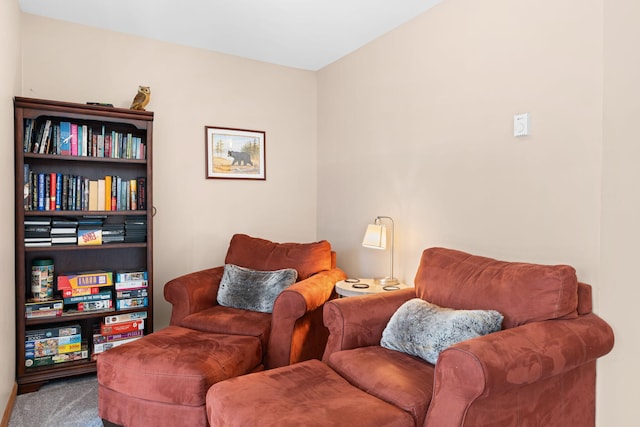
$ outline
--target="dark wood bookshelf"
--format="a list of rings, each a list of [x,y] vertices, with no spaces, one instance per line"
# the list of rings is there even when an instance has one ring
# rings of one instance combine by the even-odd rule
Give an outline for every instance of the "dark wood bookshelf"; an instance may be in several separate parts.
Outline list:
[[[19,393],[34,391],[47,381],[96,372],[96,365],[92,358],[92,334],[108,315],[147,311],[144,334],[153,333],[153,203],[152,160],[153,112],[20,97],[15,97],[14,102],[15,151],[15,248],[16,376]],[[63,311],[63,316],[26,318],[26,300],[31,297],[31,265],[34,259],[48,258],[54,260],[55,278],[59,274],[98,270],[118,271],[146,269],[148,282],[148,306],[123,310],[110,309],[82,312]],[[146,177],[146,210],[26,210],[24,198],[24,167],[25,163],[35,172],[77,175],[96,180],[108,175],[131,179],[139,177]],[[145,158],[122,158],[52,154],[25,152],[24,142],[26,118],[32,121],[49,120],[58,126],[62,121],[88,125],[94,129],[103,127],[115,132],[130,132],[142,140],[146,147]],[[105,217],[108,221],[123,222],[128,218],[145,216],[146,220],[146,242],[105,243],[98,245],[81,246],[74,244],[31,247],[24,247],[24,220],[34,217],[69,218],[87,217]],[[74,324],[80,325],[83,343],[87,344],[88,358],[44,366],[26,367],[25,332]]]

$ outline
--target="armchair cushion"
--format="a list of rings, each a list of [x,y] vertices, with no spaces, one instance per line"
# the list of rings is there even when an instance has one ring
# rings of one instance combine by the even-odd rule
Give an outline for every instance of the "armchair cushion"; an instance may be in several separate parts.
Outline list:
[[[491,310],[455,310],[441,307],[418,298],[413,298],[402,305],[392,316],[383,332],[380,346],[416,356],[429,362],[435,364],[441,351],[456,343],[487,334],[500,330],[503,317],[499,312]]]
[[[275,300],[282,291],[297,281],[297,270],[289,268],[272,271],[259,271],[226,263],[217,296],[217,301],[220,305],[224,306],[268,313],[272,313]]]
[[[242,234],[235,234],[231,239],[225,260],[225,264],[232,264],[252,269],[266,271],[287,268],[294,268],[298,274],[298,280],[303,280],[312,275],[332,268],[332,257],[330,243],[326,240],[309,243],[278,243]]]
[[[578,314],[578,283],[575,269],[568,265],[545,265],[502,261],[445,248],[431,248],[425,250],[415,278],[416,296],[439,306],[460,309],[494,309],[504,315],[503,327],[506,329],[536,321],[570,318],[576,318]]]

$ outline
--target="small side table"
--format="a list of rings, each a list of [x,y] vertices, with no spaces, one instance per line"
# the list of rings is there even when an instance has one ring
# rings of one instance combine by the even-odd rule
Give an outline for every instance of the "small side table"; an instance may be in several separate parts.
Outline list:
[[[392,292],[401,289],[411,288],[412,286],[403,283],[399,283],[395,285],[385,286],[375,283],[374,279],[368,278],[361,278],[359,279],[348,279],[337,282],[335,286],[336,292],[342,297],[354,296],[387,292]],[[352,282],[355,280],[359,280],[356,282]]]

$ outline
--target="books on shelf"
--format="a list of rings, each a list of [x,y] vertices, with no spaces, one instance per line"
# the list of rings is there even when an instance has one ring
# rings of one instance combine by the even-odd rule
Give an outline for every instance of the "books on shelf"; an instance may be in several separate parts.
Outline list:
[[[141,210],[146,209],[146,177],[126,178],[114,175],[95,178],[58,172],[38,172],[33,170],[29,164],[25,164],[24,177],[24,210],[37,211],[118,211]]]
[[[24,118],[24,128],[23,151],[27,153],[46,154],[70,156],[97,157],[146,160],[146,142],[140,134],[115,130],[109,130],[105,125],[96,125],[91,122],[82,123],[69,121],[52,117],[43,117],[38,119]]]

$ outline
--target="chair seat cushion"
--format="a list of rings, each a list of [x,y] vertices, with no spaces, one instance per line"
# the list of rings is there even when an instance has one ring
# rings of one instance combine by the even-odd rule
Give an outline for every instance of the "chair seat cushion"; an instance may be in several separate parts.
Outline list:
[[[227,334],[251,336],[257,337],[266,351],[271,327],[272,314],[216,305],[207,309],[192,314],[187,316],[181,321],[180,326],[204,332],[219,334]]]
[[[231,379],[212,386],[207,394],[206,405],[209,424],[213,426],[241,427],[252,426],[304,427],[347,426],[384,426],[395,427],[414,426],[414,419],[402,410],[356,388],[319,360],[309,360],[300,363]]]
[[[110,349],[97,357],[98,384],[122,394],[146,400],[188,406],[200,406],[205,403],[206,393],[210,386],[220,381],[248,373],[260,369],[262,356],[260,341],[257,337],[235,335],[209,334],[176,326],[171,326],[146,336],[133,342]]]
[[[417,357],[378,346],[370,346],[336,352],[328,358],[328,365],[349,382],[363,391],[402,409],[411,414],[415,421],[415,425],[422,426],[432,397],[433,389],[434,366]]]

